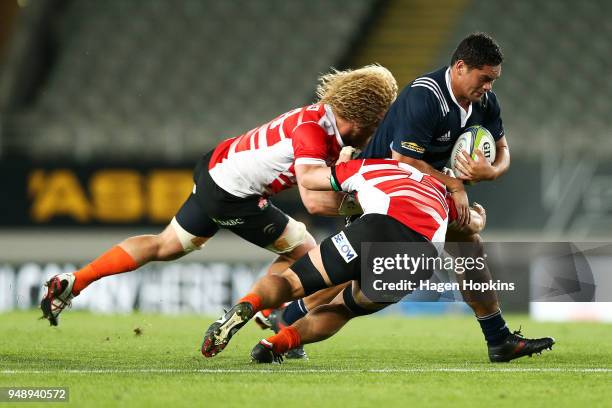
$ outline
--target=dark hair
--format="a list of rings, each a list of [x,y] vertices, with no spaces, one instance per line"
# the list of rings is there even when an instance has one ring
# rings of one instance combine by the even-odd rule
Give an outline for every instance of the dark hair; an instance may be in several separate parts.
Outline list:
[[[483,33],[472,33],[461,41],[454,52],[451,58],[451,66],[455,64],[458,60],[463,60],[469,68],[481,68],[485,65],[494,66],[500,65],[503,61],[503,55],[499,46],[493,38],[487,34]]]

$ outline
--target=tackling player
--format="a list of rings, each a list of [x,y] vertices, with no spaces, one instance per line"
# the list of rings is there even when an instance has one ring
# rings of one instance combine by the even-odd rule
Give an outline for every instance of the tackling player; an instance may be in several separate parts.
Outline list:
[[[296,164],[302,169],[326,167],[336,161],[343,146],[347,145],[359,147],[366,143],[386,111],[397,95],[397,84],[392,74],[383,66],[371,65],[352,71],[334,71],[320,77],[317,91],[318,103],[290,111],[240,136],[225,140],[201,159],[195,167],[193,191],[170,223],[160,234],[135,236],[124,240],[78,271],[56,275],[46,282],[47,291],[40,305],[44,317],[53,325],[57,325],[60,314],[82,290],[95,281],[103,277],[134,270],[149,262],[174,260],[202,247],[221,228],[226,228],[246,240],[279,255],[269,269],[270,273],[282,271],[317,245],[302,223],[294,220],[272,204],[268,197],[297,183],[305,206],[311,214],[337,215],[346,195],[330,192],[310,191],[302,187],[301,175],[296,173]],[[335,297],[335,291],[313,295],[312,304],[325,303]]]
[[[479,234],[464,227],[470,220],[468,201],[463,182],[477,182],[485,180],[495,180],[509,170],[510,156],[496,95],[492,91],[493,82],[501,76],[502,53],[497,43],[488,34],[474,33],[462,40],[453,54],[449,66],[417,78],[404,89],[390,108],[362,155],[367,158],[379,158],[390,157],[413,166],[443,182],[448,188],[457,206],[458,216],[457,222],[450,225],[446,241],[468,244],[447,244],[446,249],[454,256],[482,256],[483,250]],[[487,342],[490,360],[494,362],[511,360],[524,355],[523,350],[542,343],[541,339],[531,340],[510,332],[502,316],[496,291],[482,292],[462,291],[464,299],[474,311]],[[459,158],[458,169],[463,174],[456,179],[443,171],[455,142],[465,128],[477,124],[481,125],[488,129],[496,141],[496,159],[491,165],[478,150],[478,160],[474,160],[466,153]],[[461,278],[487,282],[491,279],[490,271],[486,267],[482,271],[468,270]]]
[[[373,256],[362,251],[361,242],[415,242],[420,243],[413,256],[436,256],[438,251],[434,243],[444,241],[448,222],[456,217],[455,207],[446,188],[441,182],[409,165],[388,159],[363,159],[340,163],[331,169],[320,168],[310,172],[302,179],[305,187],[313,189],[331,189],[358,193],[364,215],[337,234],[324,240],[321,244],[280,274],[265,276],[256,283],[250,292],[207,330],[202,345],[202,352],[205,357],[212,357],[224,349],[232,337],[258,310],[275,306],[331,286],[353,281],[331,303],[319,306],[291,326],[285,327],[277,334],[261,341],[252,351],[251,356],[256,362],[269,363],[280,360],[286,351],[299,345],[323,340],[333,335],[352,318],[373,313],[391,304],[373,302],[361,291],[362,256]],[[416,280],[428,279],[433,271],[423,268],[415,272]],[[394,301],[401,299],[406,293],[397,295]],[[530,347],[525,353],[533,352]],[[477,214],[471,222],[476,222]]]

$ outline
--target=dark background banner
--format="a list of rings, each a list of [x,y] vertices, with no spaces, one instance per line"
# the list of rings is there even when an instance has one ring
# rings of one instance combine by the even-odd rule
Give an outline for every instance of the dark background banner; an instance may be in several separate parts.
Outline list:
[[[70,163],[34,164],[24,161],[0,161],[0,226],[93,226],[102,225],[115,226],[162,225],[170,220],[192,189],[192,162],[169,165],[120,163],[111,165],[100,163],[85,165]],[[576,236],[590,237],[608,233],[612,227],[612,164],[593,160],[550,157],[545,160],[539,158],[514,159],[510,171],[499,180],[466,187],[470,200],[481,203],[487,210],[487,231],[517,231],[554,234],[570,233]],[[275,203],[289,214],[307,223],[332,231],[341,225],[341,221],[328,218],[307,216],[296,191],[288,191],[274,197]]]
[[[60,164],[32,165],[17,161],[0,162],[0,179],[2,187],[2,198],[0,202],[0,226],[42,225],[72,226],[164,224],[169,221],[190,193],[193,186],[191,164],[175,166],[121,165],[106,166],[102,165],[80,165]]]

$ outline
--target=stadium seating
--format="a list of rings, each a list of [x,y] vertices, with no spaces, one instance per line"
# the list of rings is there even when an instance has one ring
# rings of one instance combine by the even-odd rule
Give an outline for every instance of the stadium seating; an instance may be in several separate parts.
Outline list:
[[[175,160],[192,159],[221,139],[231,137],[280,112],[312,100],[316,75],[342,60],[361,25],[378,1],[270,0],[265,2],[197,0],[174,2],[168,0],[96,1],[70,1],[56,24],[59,55],[38,100],[24,112],[9,119],[8,144],[35,157],[74,157],[78,160],[134,157]],[[415,72],[424,72],[447,62],[454,46],[466,33],[483,30],[494,35],[507,54],[501,79],[494,85],[502,104],[504,121],[510,133],[513,155],[536,156],[553,148],[566,153],[604,155],[612,153],[612,141],[607,116],[612,87],[604,75],[612,69],[612,54],[607,51],[612,40],[612,24],[603,17],[612,13],[612,3],[602,0],[583,2],[560,0],[498,2],[451,0],[425,6],[421,0],[387,0],[388,12],[381,12],[383,33],[373,32],[363,43],[371,49],[357,53],[353,61],[360,64],[376,61],[385,62],[405,84]]]
[[[268,0],[264,3],[246,0],[219,1],[211,0],[144,0],[116,1],[80,0],[68,3],[56,24],[58,55],[47,82],[31,109],[12,119],[10,127],[16,149],[35,157],[72,157],[78,160],[102,159],[142,158],[178,160],[193,159],[222,139],[236,135],[288,109],[312,101],[317,75],[344,58],[351,40],[372,8],[375,0],[328,1],[322,0]]]

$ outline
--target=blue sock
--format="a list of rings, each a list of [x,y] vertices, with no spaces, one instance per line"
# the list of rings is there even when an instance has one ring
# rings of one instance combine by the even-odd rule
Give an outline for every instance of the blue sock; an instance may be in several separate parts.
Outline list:
[[[496,312],[487,316],[477,318],[488,345],[496,345],[501,344],[506,337],[511,334],[501,313],[501,309]]]
[[[283,312],[282,319],[286,325],[290,325],[306,315],[308,311],[304,303],[303,299],[298,300],[291,303],[285,308]]]

